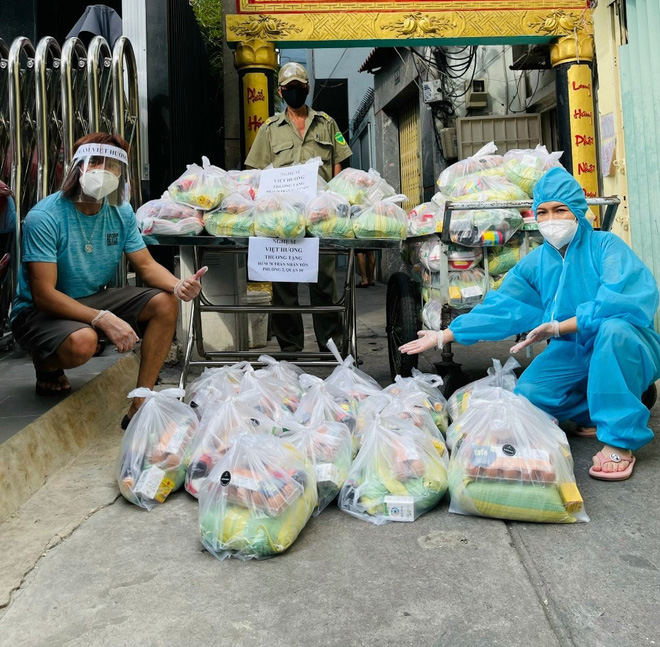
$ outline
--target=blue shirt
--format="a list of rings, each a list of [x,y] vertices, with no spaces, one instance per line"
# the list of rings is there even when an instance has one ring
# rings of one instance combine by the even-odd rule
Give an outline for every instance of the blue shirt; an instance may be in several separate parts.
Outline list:
[[[29,281],[26,263],[33,262],[57,263],[57,276],[56,289],[75,299],[89,296],[104,288],[114,277],[123,252],[132,253],[145,247],[138,228],[134,212],[129,204],[114,208],[105,203],[97,214],[89,216],[78,211],[72,201],[63,197],[59,191],[43,199],[32,208],[22,224],[21,265],[19,272],[17,293],[12,304],[11,322],[25,307],[34,307]],[[89,242],[94,250],[89,254],[84,249]]]

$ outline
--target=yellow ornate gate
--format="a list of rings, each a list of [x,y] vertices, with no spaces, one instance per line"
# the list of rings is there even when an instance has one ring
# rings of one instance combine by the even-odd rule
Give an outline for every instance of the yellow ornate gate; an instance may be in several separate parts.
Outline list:
[[[407,196],[408,200],[402,204],[406,212],[422,202],[423,198],[421,175],[419,127],[419,105],[415,102],[410,106],[403,109],[399,114],[399,139],[400,161],[401,192]]]

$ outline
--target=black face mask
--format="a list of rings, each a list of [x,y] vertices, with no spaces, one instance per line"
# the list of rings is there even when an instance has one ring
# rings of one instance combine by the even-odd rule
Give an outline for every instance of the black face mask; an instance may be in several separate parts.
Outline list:
[[[281,94],[283,99],[286,103],[289,106],[293,109],[299,109],[304,105],[308,94],[308,88],[302,87],[295,87],[291,88],[281,88]]]

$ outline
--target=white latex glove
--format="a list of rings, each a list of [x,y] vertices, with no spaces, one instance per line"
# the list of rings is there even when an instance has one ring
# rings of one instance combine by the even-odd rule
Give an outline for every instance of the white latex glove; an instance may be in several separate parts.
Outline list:
[[[138,336],[130,325],[125,321],[107,310],[94,324],[96,328],[102,330],[110,341],[116,348],[119,353],[124,353],[130,351],[139,340]]]
[[[513,354],[530,345],[544,341],[551,338],[555,338],[560,336],[559,327],[559,321],[554,320],[550,322],[542,324],[528,333],[525,340],[513,346],[509,351]]]
[[[192,300],[198,295],[202,288],[200,280],[203,275],[208,271],[208,267],[204,266],[193,275],[185,279],[180,280],[175,286],[173,292],[176,297],[183,301],[188,302]]]
[[[435,348],[442,349],[443,343],[443,336],[442,332],[427,330],[418,331],[418,339],[407,343],[399,347],[399,351],[405,354],[417,354],[421,352]]]

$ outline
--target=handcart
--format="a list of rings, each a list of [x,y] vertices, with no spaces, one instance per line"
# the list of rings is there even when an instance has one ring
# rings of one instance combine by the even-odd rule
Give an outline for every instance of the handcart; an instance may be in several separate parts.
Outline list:
[[[215,305],[202,292],[192,303],[187,329],[187,339],[179,385],[185,387],[191,367],[217,367],[245,360],[256,362],[263,351],[248,349],[245,335],[239,335],[236,349],[221,351],[211,351],[205,347],[201,313],[210,312],[244,315],[255,313],[308,313],[315,314],[336,312],[342,316],[343,342],[341,350],[344,357],[350,354],[358,360],[355,290],[355,249],[371,249],[400,248],[402,241],[391,239],[320,239],[320,255],[347,256],[347,266],[343,292],[335,304],[324,306],[302,305],[298,306],[249,305],[236,302],[231,305]],[[146,245],[168,245],[192,249],[193,272],[204,265],[203,258],[205,250],[227,254],[248,254],[249,239],[236,237],[143,235]],[[287,360],[302,366],[332,366],[338,363],[332,352],[268,352],[273,358]],[[195,348],[201,360],[194,360],[193,355]]]

